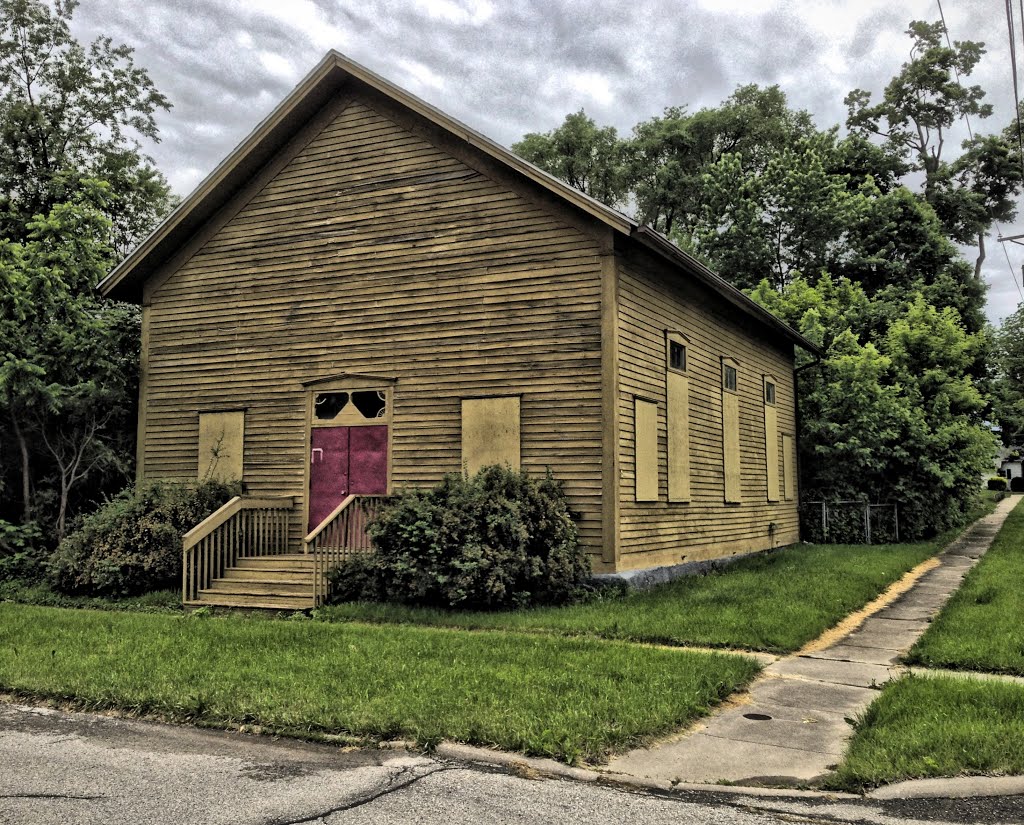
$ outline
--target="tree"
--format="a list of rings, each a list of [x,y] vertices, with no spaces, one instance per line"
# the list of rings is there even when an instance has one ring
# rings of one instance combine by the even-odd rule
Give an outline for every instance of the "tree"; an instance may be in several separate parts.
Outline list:
[[[624,147],[614,128],[599,126],[581,110],[567,116],[561,126],[546,133],[530,133],[512,147],[515,152],[528,161],[561,179],[588,195],[609,205],[614,206],[621,204],[626,197],[627,189],[624,165]]]
[[[637,124],[627,145],[627,177],[635,198],[639,220],[682,242],[691,235],[702,211],[703,189],[700,181],[710,167],[728,155],[737,157],[744,173],[755,175],[762,172],[777,152],[814,133],[813,123],[807,111],[789,109],[785,94],[776,86],[765,88],[751,84],[738,87],[721,106],[688,114],[685,107],[668,107],[663,115]]]
[[[999,426],[1004,446],[1020,446],[1024,440],[1024,303],[1021,303],[1015,312],[1005,318],[996,334],[993,361],[993,391],[994,417]]]
[[[9,425],[20,469],[21,522],[47,519],[58,541],[65,531],[69,507],[82,482],[107,471],[124,473],[129,452],[138,341],[138,316],[135,308],[100,299],[91,288],[111,264],[112,252],[100,239],[107,235],[108,221],[102,213],[106,184],[83,181],[84,190],[76,201],[55,205],[47,215],[29,223],[26,242],[0,240],[0,373],[0,413]]]
[[[913,169],[924,171],[926,199],[930,201],[943,160],[942,156],[950,128],[965,116],[988,117],[992,111],[991,105],[982,102],[985,94],[980,86],[964,86],[958,78],[969,76],[985,52],[983,43],[971,41],[957,41],[952,48],[944,45],[945,28],[941,22],[912,21],[907,31],[913,41],[910,58],[888,84],[879,103],[870,106],[871,93],[861,89],[852,90],[845,99],[848,110],[847,124],[853,132],[880,135],[896,153],[909,158]]]
[[[111,185],[104,211],[109,220],[107,241],[120,257],[168,210],[172,198],[165,180],[140,151],[139,139],[159,140],[153,113],[170,105],[155,88],[146,71],[133,65],[132,50],[124,45],[114,46],[109,38],[99,37],[86,48],[70,36],[69,24],[78,0],[55,0],[52,7],[38,0],[0,0],[0,236],[22,242],[30,231],[26,228],[36,215],[47,215],[56,204],[71,201],[85,180],[103,179]]]
[[[155,112],[170,107],[144,70],[134,65],[131,49],[102,36],[86,47],[71,37],[69,25],[77,0],[0,0],[0,534],[7,530],[6,519],[21,522],[19,536],[38,536],[31,524],[45,525],[47,543],[63,534],[69,517],[83,504],[124,481],[133,452],[139,333],[138,308],[100,300],[94,294],[95,285],[172,205],[167,183],[141,150],[140,140],[158,140]]]
[[[776,288],[782,289],[797,273],[816,273],[829,268],[839,259],[846,242],[846,233],[859,210],[864,209],[862,194],[848,190],[846,177],[828,172],[826,158],[834,149],[833,136],[827,133],[802,140],[777,152],[761,169],[747,169],[740,155],[726,155],[710,167],[701,179],[699,211],[690,236],[691,247],[736,285],[750,290],[767,276]]]
[[[907,31],[913,42],[909,59],[887,85],[881,100],[872,106],[870,92],[858,88],[847,94],[848,126],[856,136],[880,136],[888,153],[906,160],[909,170],[924,172],[923,194],[926,201],[935,209],[947,234],[958,243],[977,245],[979,250],[975,265],[975,279],[979,279],[985,256],[985,235],[994,221],[1011,220],[1015,213],[1015,198],[1021,187],[1020,163],[1005,135],[977,135],[962,144],[963,153],[951,163],[944,155],[950,129],[966,117],[988,118],[992,111],[991,105],[983,102],[985,92],[977,85],[966,86],[961,79],[970,75],[985,52],[982,42],[955,41],[951,47],[944,42],[945,28],[941,22],[912,21]]]
[[[960,524],[977,497],[980,478],[990,463],[995,443],[983,420],[985,401],[970,372],[985,344],[984,335],[967,332],[954,308],[936,309],[918,293],[906,297],[881,336],[874,327],[880,307],[856,283],[824,275],[813,283],[798,277],[780,293],[765,282],[752,293],[754,298],[820,345],[826,352],[819,369],[803,370],[799,375],[801,483],[809,496],[830,500],[899,501],[901,532],[909,537],[924,536]]]

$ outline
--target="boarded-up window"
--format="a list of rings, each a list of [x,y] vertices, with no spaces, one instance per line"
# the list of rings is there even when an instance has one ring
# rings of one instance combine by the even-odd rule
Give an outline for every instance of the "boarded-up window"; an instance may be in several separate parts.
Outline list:
[[[213,479],[226,481],[243,479],[244,428],[244,411],[221,412],[200,413],[199,419],[198,479]]]
[[[670,502],[688,502],[690,498],[689,401],[689,379],[687,375],[669,371],[667,375],[668,470],[668,498]]]
[[[796,498],[797,483],[796,476],[795,445],[793,436],[788,434],[783,434],[782,438],[783,452],[783,462],[784,494],[786,500],[792,500]]]
[[[764,383],[764,415],[767,485],[767,498],[769,502],[776,502],[780,500],[779,480],[779,453],[776,399],[776,385],[774,379],[770,376],[765,376]]]
[[[658,469],[658,446],[657,403],[635,397],[635,501],[657,501],[659,492]]]
[[[739,414],[738,375],[738,364],[731,359],[723,359],[722,368],[722,424],[724,479],[724,502],[729,503],[739,503],[741,499],[740,432]]]
[[[486,465],[507,465],[516,470],[520,469],[520,398],[516,396],[467,399],[462,400],[462,460],[464,471],[471,476]]]

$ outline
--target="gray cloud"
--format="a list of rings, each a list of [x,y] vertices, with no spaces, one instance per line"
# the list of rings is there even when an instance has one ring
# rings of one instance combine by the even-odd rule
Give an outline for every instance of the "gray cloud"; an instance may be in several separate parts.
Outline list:
[[[367,0],[358,4],[332,0],[310,0],[341,41],[329,44],[507,146],[528,132],[554,129],[568,113],[583,108],[596,120],[628,134],[633,125],[673,105],[714,106],[743,83],[780,84],[794,106],[810,110],[821,128],[845,121],[844,95],[853,87],[867,88],[877,95],[907,56],[910,41],[902,34],[913,15],[932,20],[934,7],[924,0],[869,8],[846,30],[805,19],[800,0],[778,0],[765,10],[731,14],[695,0],[654,0],[633,4],[610,0],[494,0],[491,16],[430,14],[429,4],[410,0]],[[144,4],[94,0],[78,8],[73,29],[82,41],[103,34],[136,47],[136,58],[175,106],[159,118],[163,143],[147,148],[176,188],[184,193],[219,162],[323,56],[323,31],[305,30],[303,14],[280,18],[259,10],[260,4],[207,0],[149,0]],[[1004,22],[984,4],[961,4],[948,19],[954,38],[987,40],[991,50],[972,79],[989,89],[998,114],[984,130],[1001,129],[1013,111]],[[1013,310],[1017,295],[1000,252],[990,252],[985,275],[994,283],[989,306],[994,318]],[[830,48],[840,51],[846,68],[837,69],[822,61]],[[817,3],[814,9],[849,13],[848,4]],[[1024,260],[1024,247],[1010,251],[1012,261]]]

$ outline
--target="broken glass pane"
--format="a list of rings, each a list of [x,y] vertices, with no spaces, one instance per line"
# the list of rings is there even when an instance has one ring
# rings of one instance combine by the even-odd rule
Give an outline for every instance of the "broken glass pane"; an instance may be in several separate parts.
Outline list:
[[[352,393],[352,402],[364,418],[371,419],[375,419],[384,417],[386,410],[386,397],[384,392],[378,391],[358,391]]]
[[[319,420],[331,420],[335,418],[347,404],[349,399],[348,393],[344,392],[335,392],[331,393],[321,393],[316,395],[314,409],[315,418]]]

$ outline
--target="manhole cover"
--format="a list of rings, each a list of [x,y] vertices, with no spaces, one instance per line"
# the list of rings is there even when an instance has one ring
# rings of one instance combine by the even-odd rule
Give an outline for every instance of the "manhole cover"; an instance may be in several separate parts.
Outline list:
[[[747,713],[742,715],[744,718],[755,721],[770,721],[773,717],[769,715],[760,713]]]

